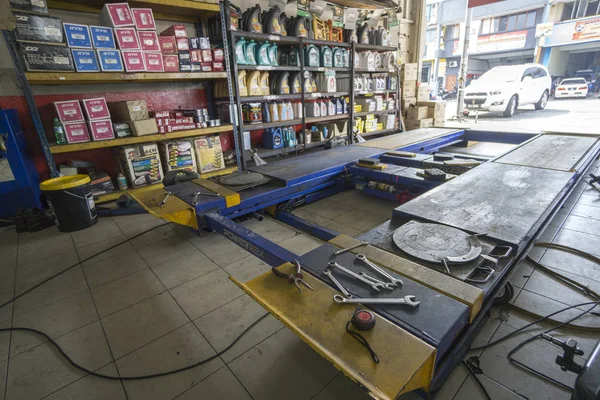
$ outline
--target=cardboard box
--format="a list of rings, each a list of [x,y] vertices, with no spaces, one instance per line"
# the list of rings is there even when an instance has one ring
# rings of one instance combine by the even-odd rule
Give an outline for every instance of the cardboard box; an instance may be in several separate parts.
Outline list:
[[[428,118],[441,119],[445,120],[446,114],[446,101],[422,101],[418,102],[419,106],[424,106],[428,107],[429,112],[428,113]]]
[[[163,59],[164,71],[167,72],[179,72],[179,59],[177,55],[162,55]]]
[[[9,0],[11,10],[12,9],[21,11],[47,15],[48,11],[47,5],[45,0]]]
[[[417,90],[416,81],[404,81],[402,84],[402,97],[405,98],[403,97],[409,98],[416,97],[417,93]]]
[[[212,57],[213,61],[220,62],[224,62],[224,51],[225,50],[216,48],[212,50]]]
[[[73,123],[65,123],[63,124],[65,132],[66,139],[68,143],[75,143],[88,142],[90,141],[89,132],[87,126],[85,122],[77,122]]]
[[[103,25],[107,25],[114,28],[117,27],[125,27],[134,26],[134,22],[130,7],[129,7],[128,3],[112,3],[108,4],[105,4],[100,14],[100,20]]]
[[[204,62],[208,62],[213,61],[212,58],[212,51],[209,49],[202,49],[201,51],[202,57],[202,61]]]
[[[404,63],[406,64],[402,64],[401,75],[400,73],[401,79],[401,80],[406,81],[417,81],[418,79],[418,64],[416,63]]]
[[[115,34],[119,49],[124,50],[137,50],[141,48],[140,43],[137,32],[134,28],[115,28]]]
[[[16,27],[14,31],[16,36],[17,41],[21,41],[60,44],[64,43],[64,37],[62,25],[62,21],[58,18],[30,14],[18,13],[13,13],[16,20]]]
[[[200,44],[200,38],[198,37],[190,37],[189,40],[189,49],[192,50],[197,50],[201,49]]]
[[[112,116],[112,119],[118,122],[123,122],[144,120],[149,118],[148,108],[145,100],[132,100],[128,101],[124,101],[108,103],[108,107]]]
[[[417,120],[407,119],[404,121],[407,130],[421,129],[425,128],[429,128],[433,126],[433,119],[431,118],[427,118],[425,119]]]
[[[162,54],[158,53],[144,52],[144,60],[146,67],[146,71],[151,72],[164,72],[164,67],[163,58]]]
[[[138,30],[156,30],[156,25],[152,9],[148,8],[132,8],[131,11],[133,15],[135,26]]]
[[[124,59],[125,70],[128,72],[142,72],[146,70],[144,59],[143,52],[139,51],[122,51],[123,61]]]
[[[190,55],[190,61],[193,63],[200,63],[203,61],[202,56],[201,50],[191,50],[189,51]]]
[[[162,164],[165,170],[168,172],[176,170],[188,170],[193,172],[197,172],[197,167],[194,148],[191,140],[176,140],[178,141],[163,142],[159,144],[159,148]]]
[[[178,53],[176,39],[174,36],[159,36],[158,39],[161,52],[166,55],[177,55]]]
[[[63,26],[68,46],[72,48],[81,48],[92,49],[92,43],[90,31],[88,26],[86,25],[63,23]]]
[[[413,106],[417,105],[417,102],[415,97],[404,97],[406,98],[402,98],[401,107],[402,112],[405,113],[409,108],[412,104]]]
[[[104,72],[120,72],[124,71],[124,68],[120,50],[101,50],[97,50],[97,52],[101,70]]]
[[[207,63],[206,61],[200,63],[200,71],[204,72],[208,72],[212,71],[212,62],[208,61]],[[196,71],[195,71],[192,69],[193,72],[198,72]],[[194,64],[192,64],[192,67],[194,67]]]
[[[106,102],[105,98],[94,98],[92,99],[86,99],[82,100],[83,105],[83,109],[88,120],[97,120],[110,119],[111,116]]]
[[[175,38],[177,46],[177,50],[180,51],[185,51],[190,50],[189,43],[187,38]]]
[[[76,72],[99,72],[100,68],[97,56],[95,50],[86,50],[72,49],[73,60],[75,65]]]
[[[225,69],[224,64],[223,62],[219,62],[213,61],[212,64],[212,70],[215,71],[224,71]]]
[[[188,37],[185,25],[181,24],[174,24],[162,32],[161,31],[160,36],[173,36],[177,38],[186,38]]]
[[[429,101],[430,97],[430,93],[431,89],[430,86],[424,85],[419,85],[417,88],[417,101],[420,102],[425,101]]]
[[[159,46],[158,36],[155,31],[141,31],[137,33],[139,38],[141,49],[143,51],[157,52],[160,53],[161,51],[160,44]]]
[[[192,70],[192,66],[190,63],[184,64],[180,63],[182,62],[180,60],[179,68],[180,72],[191,72]]]
[[[90,26],[90,32],[92,40],[93,47],[99,49],[116,49],[116,43],[114,38],[113,29],[109,27],[94,26]]]
[[[110,119],[106,119],[102,120],[89,121],[88,123],[90,135],[92,140],[95,141],[114,139],[114,133],[112,123]]]
[[[74,66],[70,48],[66,47],[36,44],[19,44],[19,51],[22,56],[27,71],[74,71]]]
[[[163,177],[163,172],[160,160],[158,148],[157,144],[145,144],[121,148],[120,155],[121,166],[126,177],[129,183],[132,187],[139,187],[144,186],[162,181]]]
[[[416,120],[418,120],[428,118],[428,107],[416,106],[418,107],[409,107],[406,111],[407,115],[407,119]]]
[[[79,122],[84,121],[84,115],[82,109],[78,100],[72,100],[68,101],[64,101],[54,102],[53,104],[59,119],[62,123],[68,123]]]
[[[148,119],[133,121],[128,121],[129,125],[130,125],[131,131],[134,136],[141,136],[154,134],[158,133],[158,129],[155,118],[148,118]]]
[[[443,118],[433,118],[433,126],[436,127],[442,127],[444,126],[446,121],[445,117]]]
[[[198,138],[193,141],[198,165],[198,172],[204,173],[225,168],[224,159],[219,135],[212,136],[207,136]]]
[[[179,51],[178,53],[180,61],[180,62],[191,63],[191,56],[190,51]]]

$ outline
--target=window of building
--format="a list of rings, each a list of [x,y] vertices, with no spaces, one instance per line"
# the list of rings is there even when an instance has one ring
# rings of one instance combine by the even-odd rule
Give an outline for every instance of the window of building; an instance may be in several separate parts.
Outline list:
[[[446,29],[446,40],[452,40],[459,39],[460,33],[460,26],[461,25],[457,24],[455,25],[447,26]]]
[[[431,21],[431,19],[433,11],[433,4],[428,4],[426,7],[426,21],[429,22]]]
[[[423,65],[422,70],[421,82],[424,83],[428,83],[430,79],[430,76],[431,66],[427,65]]]
[[[508,16],[504,16],[499,18],[499,27],[498,32],[502,32],[507,30],[508,22]]]
[[[429,43],[436,42],[436,29],[428,29],[426,32],[426,43]]]
[[[501,32],[517,30],[535,27],[538,14],[538,10],[536,10],[527,12],[482,20],[480,26],[480,35],[486,35]]]
[[[490,32],[491,33],[495,33],[499,31],[499,28],[500,18],[494,18],[491,25]]]
[[[516,29],[517,17],[517,15],[510,15],[509,17],[508,15],[508,20],[507,31],[512,31]]]
[[[522,13],[517,15],[517,21],[515,29],[524,29],[526,26],[527,13]]]
[[[480,35],[486,35],[490,34],[490,31],[491,19],[485,19],[481,21]]]
[[[526,26],[527,28],[534,27],[536,24],[536,19],[537,13],[536,11],[532,11],[527,13]]]

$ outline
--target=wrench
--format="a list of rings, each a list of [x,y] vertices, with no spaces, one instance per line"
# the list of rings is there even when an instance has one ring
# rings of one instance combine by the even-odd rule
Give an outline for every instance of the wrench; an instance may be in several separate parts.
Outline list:
[[[410,306],[413,307],[417,307],[420,303],[420,301],[416,301],[416,296],[412,295],[408,295],[401,298],[355,298],[349,299],[339,295],[334,295],[334,302],[340,304],[344,303],[345,304],[399,304]]]
[[[324,274],[330,278],[330,279],[339,290],[343,293],[346,298],[353,298],[353,295],[347,291],[335,277],[334,277],[332,272],[328,269],[327,269],[323,271]]]
[[[338,255],[349,251],[361,246],[370,244],[366,241],[362,241],[362,242],[344,249],[337,250],[333,252],[334,255]]]
[[[383,269],[378,266],[375,264],[368,260],[366,256],[362,254],[357,254],[356,257],[359,260],[363,262],[372,269],[374,270],[389,280],[393,286],[398,287],[403,285],[403,281],[392,276]]]
[[[344,267],[333,261],[328,263],[328,267],[332,269],[337,268],[348,275],[370,286],[373,290],[380,291],[381,288],[385,288],[384,284],[378,283],[374,283],[352,271]]]
[[[379,283],[383,285],[388,290],[392,290],[396,288],[396,286],[394,286],[394,284],[381,281],[375,278],[370,276],[363,272],[359,272],[359,275],[374,283]]]

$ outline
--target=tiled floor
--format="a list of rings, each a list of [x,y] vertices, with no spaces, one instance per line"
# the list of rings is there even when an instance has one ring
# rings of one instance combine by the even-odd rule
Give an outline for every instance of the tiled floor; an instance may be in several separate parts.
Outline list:
[[[166,224],[87,261],[0,310],[0,328],[14,326],[35,328],[48,333],[78,362],[97,372],[125,376],[158,373],[190,364],[219,352],[266,311],[228,279],[229,274],[245,281],[269,270],[269,266],[217,234],[197,235],[185,228],[171,225],[147,215],[102,218],[95,227],[73,234],[58,233],[54,227],[34,234],[17,234],[9,228],[0,230],[0,303],[46,278],[67,267],[153,227]],[[259,323],[232,348],[212,361],[177,375],[142,381],[108,381],[88,376],[69,365],[45,339],[28,333],[0,333],[0,400],[35,399],[200,399],[369,399],[367,395],[270,315]],[[296,215],[355,237],[386,220],[395,205],[350,190],[294,211]],[[568,392],[524,374],[506,361],[505,353],[534,330],[479,353],[485,375],[481,379],[494,399],[568,399]],[[577,201],[571,199],[543,238],[599,254],[600,234],[600,196],[581,185]],[[512,278],[517,290],[515,303],[547,313],[556,308],[586,300],[528,265],[522,265]],[[534,258],[600,290],[600,267],[555,250],[535,249]],[[244,225],[300,255],[320,245],[319,241],[268,218],[261,222],[249,219]],[[462,366],[454,371],[437,397],[441,399],[483,399],[479,388]],[[530,318],[496,309],[476,342],[482,344],[524,325]],[[562,372],[552,363],[558,349],[538,341],[519,355],[572,385],[573,375]],[[596,344],[594,335],[562,331],[561,336],[576,336],[587,352]]]

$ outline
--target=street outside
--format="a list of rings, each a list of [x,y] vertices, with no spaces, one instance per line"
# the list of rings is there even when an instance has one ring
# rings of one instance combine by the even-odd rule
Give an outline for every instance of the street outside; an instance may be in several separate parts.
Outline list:
[[[585,99],[568,99],[558,100],[550,99],[544,110],[535,110],[533,105],[520,107],[512,118],[505,118],[499,113],[480,112],[476,122],[475,111],[471,113],[462,123],[452,118],[456,113],[457,101],[449,101],[446,109],[447,127],[467,127],[480,130],[516,130],[538,132],[544,131],[595,134],[600,135],[600,99],[596,93]]]

